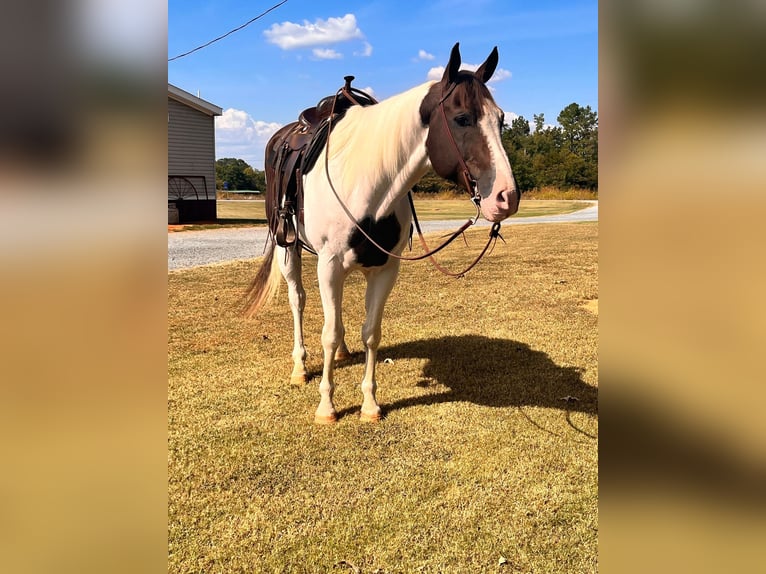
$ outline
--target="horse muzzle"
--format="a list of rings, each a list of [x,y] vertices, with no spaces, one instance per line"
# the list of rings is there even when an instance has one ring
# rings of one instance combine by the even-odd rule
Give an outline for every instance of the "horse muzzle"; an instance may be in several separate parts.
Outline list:
[[[510,189],[492,193],[489,197],[483,198],[480,203],[480,210],[485,219],[493,223],[503,221],[517,212],[519,204],[519,193],[517,189]]]

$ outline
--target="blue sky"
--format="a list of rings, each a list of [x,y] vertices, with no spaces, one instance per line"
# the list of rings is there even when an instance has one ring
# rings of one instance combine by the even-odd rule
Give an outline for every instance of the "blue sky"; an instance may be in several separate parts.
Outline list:
[[[598,111],[598,10],[596,1],[428,0],[333,1],[291,0],[245,28],[200,51],[168,63],[168,82],[224,108],[224,115],[216,119],[216,157],[238,157],[263,170],[263,150],[268,137],[280,126],[295,120],[300,111],[340,88],[344,75],[355,75],[354,87],[371,91],[379,101],[441,74],[454,42],[459,42],[465,67],[481,64],[496,45],[501,59],[490,86],[497,104],[505,111],[507,121],[519,114],[531,121],[534,113],[545,113],[546,124],[555,124],[558,113],[573,101]],[[279,2],[275,0],[256,1],[212,0],[170,0],[168,4],[168,57],[173,57],[238,27]]]

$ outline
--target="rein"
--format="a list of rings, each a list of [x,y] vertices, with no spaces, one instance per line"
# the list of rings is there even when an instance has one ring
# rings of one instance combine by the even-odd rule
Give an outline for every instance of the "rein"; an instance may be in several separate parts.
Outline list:
[[[355,103],[358,103],[351,93],[353,89],[350,84],[354,76],[345,76],[346,83],[334,96],[332,110],[328,119],[328,133],[325,151],[325,170],[328,183],[337,201],[351,221],[364,237],[373,245],[382,252],[387,255],[403,261],[418,261],[429,258],[436,269],[446,275],[458,278],[462,277],[476,265],[489,250],[493,249],[498,237],[502,238],[499,232],[500,228],[500,222],[494,223],[490,231],[487,243],[473,262],[461,272],[452,272],[440,265],[436,260],[434,255],[449,245],[468,228],[476,223],[480,214],[479,206],[480,200],[476,180],[472,177],[449,128],[443,102],[450,94],[457,84],[452,84],[439,103],[446,130],[456,152],[461,168],[461,174],[467,189],[472,195],[471,199],[476,206],[477,214],[474,218],[467,220],[459,229],[454,232],[440,245],[430,251],[418,222],[411,191],[407,193],[413,217],[413,221],[423,248],[426,252],[417,256],[405,256],[396,254],[384,248],[369,235],[362,227],[339,196],[330,177],[329,168],[330,135],[332,131],[332,120],[337,99],[341,93]]]
[[[421,245],[426,252],[426,255],[437,270],[446,275],[458,278],[462,277],[476,265],[483,257],[487,252],[491,253],[498,238],[506,242],[499,233],[501,225],[499,222],[494,223],[491,228],[488,240],[483,249],[471,264],[460,272],[452,272],[440,265],[433,255],[447,245],[446,243],[429,252],[429,248],[421,229],[416,213],[411,191],[408,197],[413,216],[413,220]],[[475,223],[470,219],[461,229],[456,232],[454,236],[450,238],[450,242],[456,236],[464,231],[469,225]]]

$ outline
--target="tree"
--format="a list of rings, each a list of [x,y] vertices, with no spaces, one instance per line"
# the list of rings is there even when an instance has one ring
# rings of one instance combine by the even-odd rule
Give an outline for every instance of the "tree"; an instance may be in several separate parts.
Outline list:
[[[519,116],[512,120],[511,126],[509,131],[511,136],[515,138],[522,139],[530,134],[530,128],[529,123],[523,116]]]
[[[245,168],[245,174],[250,178],[251,184],[250,189],[258,190],[263,192],[266,188],[265,173],[266,172],[255,169],[251,167]]]
[[[422,179],[415,186],[414,191],[421,193],[433,193],[448,192],[457,193],[459,189],[457,185],[452,182],[440,177],[431,169],[429,169]]]
[[[598,123],[597,114],[591,110],[590,106],[582,107],[575,103],[572,103],[562,110],[557,119],[562,128],[565,140],[570,150],[584,158],[592,143],[594,132],[596,132]]]
[[[544,114],[533,114],[535,131],[530,133],[528,122],[522,117],[515,118],[509,126],[503,126],[503,143],[520,190],[524,192],[537,188],[550,187],[565,189],[572,187],[598,189],[598,139],[597,114],[588,107],[571,104],[564,109],[557,118],[560,126],[545,126]]]
[[[232,158],[222,158],[215,161],[216,179],[216,186],[219,190],[224,188],[224,183],[228,183],[228,189],[233,190],[250,190],[257,189],[262,191],[265,190],[265,173],[259,170],[253,168],[242,159]]]
[[[502,139],[518,188],[523,192],[533,189],[536,185],[532,164],[532,158],[529,152],[531,140],[529,123],[522,115],[512,120],[511,126],[503,125]]]
[[[598,162],[598,120],[597,113],[591,110],[590,106],[583,107],[573,102],[561,111],[557,119],[562,128],[566,158],[567,174],[565,184],[569,186],[592,188],[597,188],[598,184],[597,168]]]
[[[251,185],[251,179],[244,171],[250,167],[243,159],[229,158],[223,158],[216,161],[216,181],[220,183],[222,189],[226,183],[229,190],[240,190],[249,189]]]

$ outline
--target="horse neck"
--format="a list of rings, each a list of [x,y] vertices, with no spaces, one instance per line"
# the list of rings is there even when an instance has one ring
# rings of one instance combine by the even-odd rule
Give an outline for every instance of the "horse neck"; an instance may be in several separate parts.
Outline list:
[[[370,208],[379,215],[384,215],[421,179],[430,166],[425,146],[427,127],[422,124],[419,111],[420,105],[430,86],[429,82],[387,99],[374,106],[364,107],[351,107],[331,135],[331,147],[335,147],[336,152],[331,154],[331,160],[338,171],[333,170],[344,183],[344,195],[350,200],[365,201]]]

